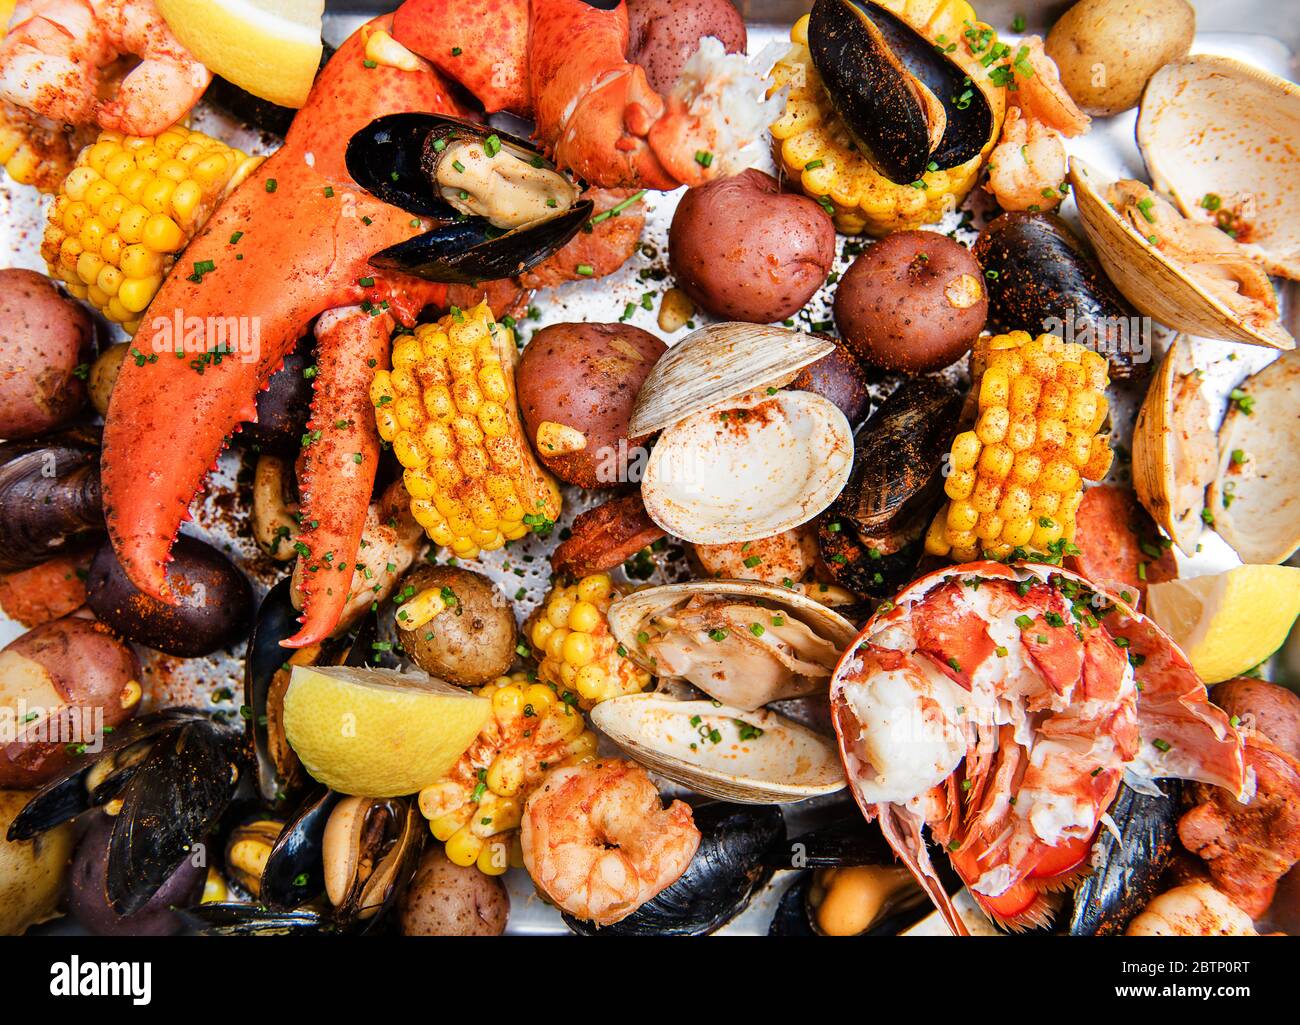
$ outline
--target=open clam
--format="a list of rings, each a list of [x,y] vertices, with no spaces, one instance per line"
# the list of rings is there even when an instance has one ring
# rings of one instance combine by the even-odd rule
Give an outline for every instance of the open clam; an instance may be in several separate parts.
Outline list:
[[[1219,429],[1219,461],[1217,473],[1208,490],[1208,505],[1216,530],[1247,564],[1276,564],[1286,561],[1300,544],[1300,453],[1296,450],[1297,412],[1300,408],[1300,353],[1293,351],[1282,356],[1240,385]]]
[[[710,326],[692,334],[664,354],[644,382],[628,428],[633,437],[663,429],[642,474],[642,498],[649,517],[667,532],[692,543],[711,544],[757,540],[798,526],[814,518],[836,498],[850,475],[853,449],[852,428],[832,401],[811,392],[781,389],[799,370],[833,351],[833,342],[780,328],[733,323]]]
[[[1185,554],[1193,554],[1204,527],[1205,491],[1215,473],[1216,448],[1209,403],[1202,391],[1200,375],[1193,362],[1187,339],[1175,338],[1149,388],[1137,418],[1132,436],[1132,471],[1135,490],[1146,509]]]
[[[684,679],[717,700],[745,709],[755,709],[772,701],[822,692],[841,651],[856,634],[851,623],[824,605],[787,588],[753,581],[700,580],[648,588],[623,597],[611,605],[608,613],[610,630],[632,660],[656,676]]]
[[[749,711],[710,701],[679,701],[653,693],[619,697],[599,704],[592,710],[592,723],[624,749],[632,758],[666,777],[709,796],[740,803],[765,804],[793,802],[838,791],[845,786],[843,772],[833,740],[768,710]]]
[[[1300,193],[1294,188],[1296,151],[1300,143],[1300,86],[1257,68],[1223,56],[1195,55],[1168,64],[1153,76],[1145,91],[1136,128],[1137,140],[1156,189],[1172,197],[1185,217],[1233,231],[1238,242],[1271,273],[1300,279]]]
[[[1175,209],[1138,182],[1121,181],[1107,189],[1093,169],[1077,158],[1070,158],[1070,179],[1084,229],[1111,281],[1138,310],[1160,322],[1188,334],[1291,350],[1296,342],[1278,321],[1277,300],[1266,275],[1230,237],[1204,224],[1179,219]]]

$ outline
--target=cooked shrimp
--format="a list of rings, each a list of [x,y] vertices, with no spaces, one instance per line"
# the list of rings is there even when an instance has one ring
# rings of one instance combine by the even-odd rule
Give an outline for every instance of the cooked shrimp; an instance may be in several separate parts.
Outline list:
[[[150,0],[35,0],[17,13],[14,27],[0,45],[0,99],[57,122],[76,125],[97,123],[100,127],[133,135],[156,135],[182,118],[197,101],[211,80],[211,72],[182,46]],[[141,59],[125,76],[111,99],[100,100],[108,66],[128,53]]]
[[[1220,935],[1243,936],[1257,935],[1249,916],[1209,883],[1196,882],[1174,888],[1154,898],[1146,908],[1132,920],[1125,934],[1131,936],[1203,936]]]
[[[990,155],[988,187],[1004,210],[1053,210],[1063,198],[1059,186],[1065,179],[1068,168],[1066,151],[1060,135],[1032,119],[1023,117],[1019,108],[1013,106],[1008,109],[1000,142]]]
[[[633,762],[609,759],[554,769],[526,801],[521,838],[525,867],[540,890],[563,911],[601,926],[611,925],[628,916],[681,876],[692,860],[701,838],[688,805],[676,800],[664,809],[656,788],[645,771]]]
[[[1091,119],[1076,106],[1060,81],[1058,67],[1045,53],[1040,37],[1029,36],[1015,49],[1013,61],[1006,66],[1011,77],[1007,94],[1008,108],[999,143],[990,155],[987,188],[1005,210],[1053,210],[1064,197],[1060,187],[1068,171],[1067,156],[1062,136],[1076,136],[1088,131]]]

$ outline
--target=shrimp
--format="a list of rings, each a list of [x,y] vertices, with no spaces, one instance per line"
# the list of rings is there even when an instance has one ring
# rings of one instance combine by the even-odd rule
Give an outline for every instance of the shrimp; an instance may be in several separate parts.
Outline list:
[[[1153,899],[1144,911],[1134,917],[1125,934],[1132,936],[1209,936],[1214,935],[1245,936],[1257,935],[1250,917],[1210,884],[1205,882],[1195,882],[1171,889]]]
[[[181,119],[192,108],[211,81],[212,73],[179,43],[151,0],[37,0],[18,10],[14,27],[0,45],[0,99],[53,122],[74,125],[98,124],[102,128],[140,136],[154,136]],[[111,98],[103,99],[100,92],[111,87],[110,67],[122,55],[133,55],[141,59],[122,79]]]
[[[1005,210],[1053,210],[1065,196],[1061,188],[1068,169],[1066,149],[1062,138],[1079,136],[1087,131],[1092,119],[1078,109],[1060,81],[1058,68],[1044,50],[1041,38],[1028,35],[1016,49],[1012,63],[1005,65],[1011,78],[1007,94],[1008,108],[1000,139],[989,160],[989,179],[985,186]]]
[[[606,759],[552,770],[527,801],[522,824],[521,840],[525,867],[540,890],[564,911],[600,926],[612,925],[627,917],[682,875],[694,856],[701,839],[689,806],[676,799],[664,809],[656,788],[644,769],[629,761]]]

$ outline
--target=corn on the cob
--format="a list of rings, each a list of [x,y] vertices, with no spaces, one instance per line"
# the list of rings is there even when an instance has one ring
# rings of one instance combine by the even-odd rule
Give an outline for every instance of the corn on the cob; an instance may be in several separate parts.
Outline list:
[[[651,683],[651,676],[622,653],[609,628],[607,614],[609,606],[619,595],[607,573],[585,576],[574,584],[555,587],[526,627],[539,663],[538,678],[563,690],[576,691],[584,709],[617,696],[639,692]]]
[[[487,875],[499,875],[512,865],[522,864],[517,833],[526,799],[549,769],[594,758],[597,740],[578,709],[558,696],[555,687],[532,681],[521,671],[484,686],[475,693],[492,701],[492,713],[477,739],[445,779],[420,791],[419,806],[452,863],[464,866],[475,865]]]
[[[24,121],[17,115],[0,108],[0,163],[15,182],[32,186],[44,193],[54,193],[74,165],[76,156],[87,140],[87,133],[84,129],[66,126],[48,126]]]
[[[980,341],[974,361],[984,369],[973,385],[978,396],[978,416],[974,429],[955,436],[945,490],[949,500],[932,523],[926,538],[926,552],[966,563],[985,551],[1001,559],[1021,548],[1047,553],[1061,541],[1074,541],[1075,514],[1083,495],[1082,480],[1100,481],[1108,472],[1112,459],[1108,436],[1097,433],[1107,416],[1108,365],[1104,356],[1051,335],[1032,336],[1021,330]]]
[[[789,86],[784,113],[769,129],[779,148],[779,157],[788,176],[828,211],[840,233],[881,235],[939,221],[945,213],[956,208],[975,184],[985,155],[992,147],[1001,126],[1002,103],[994,104],[995,124],[991,139],[980,155],[954,168],[927,172],[919,182],[900,184],[889,181],[857,150],[850,131],[837,114],[810,56],[807,33],[809,16],[805,15],[791,29],[792,49],[772,69],[773,91]],[[945,49],[953,46],[952,56],[968,57],[964,35],[975,22],[975,12],[965,0],[883,0],[883,5]],[[977,60],[962,60],[980,86],[986,82],[987,72]]]
[[[402,467],[413,515],[432,540],[462,558],[475,558],[481,549],[492,550],[531,531],[549,532],[562,507],[558,485],[538,464],[522,433],[512,376],[515,347],[512,331],[494,322],[486,302],[471,310],[455,310],[435,324],[418,326],[413,334],[400,337],[393,346],[392,371],[377,371],[370,392],[380,436],[391,444]]]
[[[260,158],[251,157],[201,133],[175,125],[156,137],[137,137],[106,131],[82,151],[48,211],[48,224],[40,250],[52,276],[63,280],[72,294],[86,300],[132,334],[177,257],[224,197],[260,163]]]

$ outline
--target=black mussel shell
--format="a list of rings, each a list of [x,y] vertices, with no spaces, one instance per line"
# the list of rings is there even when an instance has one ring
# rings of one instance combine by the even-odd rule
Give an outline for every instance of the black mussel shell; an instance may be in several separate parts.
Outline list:
[[[234,437],[241,445],[294,457],[300,453],[314,391],[311,382],[303,372],[312,363],[311,346],[305,342],[284,358],[283,366],[269,377],[264,388],[256,396],[257,421],[243,424]]]
[[[99,432],[90,429],[76,428],[37,439],[0,443],[0,573],[31,568],[104,531],[99,470]]]
[[[377,268],[397,271],[434,281],[473,285],[486,281],[510,278],[529,270],[567,243],[592,216],[594,205],[591,200],[581,200],[563,214],[534,225],[504,232],[490,224],[485,218],[468,217],[448,222],[423,234],[375,253],[369,262]]]
[[[160,734],[119,795],[124,803],[116,818],[110,845],[106,888],[110,905],[121,915],[140,910],[185,858],[195,856],[197,845],[206,840],[232,800],[245,762],[242,731],[200,716]]]
[[[310,793],[279,835],[266,862],[260,882],[259,900],[272,910],[285,911],[296,908],[324,892],[322,855],[322,840],[329,816],[343,795],[321,787]]]
[[[1146,354],[1145,370],[1150,368],[1150,338],[1142,336],[1144,319],[1125,301],[1061,217],[1048,213],[1006,212],[985,226],[972,250],[982,269],[989,300],[989,328],[1002,331],[1017,330],[1054,334],[1107,355],[1113,378],[1135,377],[1144,370],[1138,361]]]
[[[681,877],[631,915],[612,926],[599,927],[566,914],[563,919],[574,932],[583,935],[627,935],[696,936],[710,934],[740,913],[770,874],[763,861],[766,850],[785,839],[784,819],[779,806],[741,805],[719,802],[701,805],[694,810],[694,820],[703,837],[694,858]]]
[[[855,806],[845,806],[845,814],[836,820],[790,839],[783,846],[773,845],[765,852],[764,863],[775,869],[793,869],[892,864],[897,859],[877,825],[865,821]]]
[[[279,105],[251,94],[220,76],[214,76],[210,85],[204,95],[204,99],[249,125],[263,132],[283,138],[287,133],[298,110]],[[320,67],[323,68],[335,52],[334,47],[324,44]]]
[[[924,534],[942,496],[942,468],[963,407],[960,394],[937,378],[922,376],[906,378],[856,433],[853,469],[848,483],[819,525],[818,542],[823,561],[837,583],[859,594],[888,597],[911,578],[922,552]]]
[[[1166,796],[1142,795],[1123,784],[1110,812],[1120,834],[1118,840],[1103,828],[1097,838],[1093,861],[1100,866],[1084,879],[1075,893],[1068,925],[1070,935],[1118,935],[1123,933],[1131,921],[1160,891],[1160,880],[1178,847],[1177,826],[1180,782],[1168,778],[1159,783]]]
[[[177,910],[190,929],[203,934],[230,936],[267,936],[330,932],[334,930],[329,918],[314,910],[274,911],[258,904],[227,902],[208,902]]]
[[[868,0],[816,0],[807,30],[811,57],[838,113],[866,150],[867,157],[889,180],[903,185],[919,180],[933,166],[941,170],[958,166],[977,156],[993,135],[994,116],[987,98],[971,85],[967,73],[931,42],[892,12]],[[935,144],[931,134],[932,117],[917,85],[919,81],[943,108],[946,119],[942,136]]]

